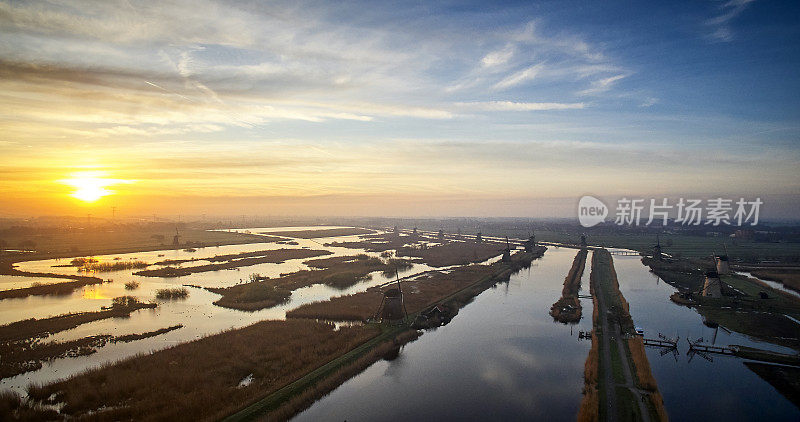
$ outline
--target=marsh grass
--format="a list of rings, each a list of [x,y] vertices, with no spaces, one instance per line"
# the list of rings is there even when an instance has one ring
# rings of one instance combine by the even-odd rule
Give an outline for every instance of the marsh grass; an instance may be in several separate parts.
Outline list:
[[[30,397],[46,402],[51,395],[56,395],[55,402],[64,402],[63,415],[68,418],[88,417],[93,420],[175,420],[180,421],[217,420],[282,387],[378,334],[378,328],[373,326],[342,327],[337,330],[330,324],[306,320],[264,321],[239,329],[228,331],[153,353],[102,366],[49,385],[31,385],[28,390]],[[247,387],[237,388],[241,379],[252,373],[254,381]]]
[[[377,271],[386,271],[391,268],[394,274],[394,268],[379,258],[362,255],[315,259],[304,262],[308,265],[320,269],[316,270],[303,270],[288,274],[283,274],[278,278],[245,283],[226,288],[208,288],[207,290],[224,296],[214,303],[220,306],[249,311],[267,308],[286,302],[294,289],[315,284],[324,284],[339,289],[344,289],[371,278],[370,273]],[[398,260],[391,265],[413,265],[405,260]]]
[[[90,262],[83,265],[79,270],[84,271],[103,272],[107,272],[123,270],[146,268],[151,264],[138,260],[109,262],[102,262],[100,263],[96,262]]]
[[[404,293],[404,302],[409,314],[417,312],[455,293],[480,281],[495,277],[499,271],[507,269],[507,265],[503,263],[496,263],[491,265],[474,265],[458,267],[447,273],[433,271],[409,281],[403,281],[401,285]],[[383,294],[383,288],[373,287],[364,292],[332,298],[326,301],[309,303],[287,312],[287,317],[298,318],[312,318],[332,320],[357,320],[364,321],[373,316],[381,302]]]
[[[583,397],[579,409],[577,419],[580,422],[593,422],[599,420],[599,405],[600,407],[598,386],[599,380],[599,342],[596,334],[592,332],[592,345],[585,361]]]
[[[174,288],[166,288],[157,290],[156,295],[156,299],[161,300],[173,300],[184,299],[188,297],[189,293],[188,289],[184,287],[178,287]]]
[[[212,261],[212,263],[203,265],[184,267],[166,267],[162,268],[138,271],[134,275],[154,277],[178,277],[203,272],[216,271],[266,263],[278,263],[293,259],[299,259],[331,254],[331,252],[322,250],[296,249],[279,249],[255,252],[248,252],[239,254],[219,256],[207,259],[207,261]],[[243,257],[234,259],[233,256]],[[250,256],[257,253],[259,256]],[[224,262],[214,263],[216,261],[222,261]]]
[[[251,283],[242,284],[240,288],[234,290],[230,293],[225,295],[213,303],[216,305],[234,309],[253,311],[274,306],[288,301],[291,295],[291,291],[278,288],[265,282],[249,282]],[[226,289],[207,289],[212,292],[225,291],[229,291]]]
[[[588,251],[582,248],[576,255],[572,265],[565,279],[561,298],[552,305],[550,313],[556,321],[564,323],[575,323],[580,321],[582,313],[581,304],[578,295],[580,289],[581,279],[584,271],[586,259]]]

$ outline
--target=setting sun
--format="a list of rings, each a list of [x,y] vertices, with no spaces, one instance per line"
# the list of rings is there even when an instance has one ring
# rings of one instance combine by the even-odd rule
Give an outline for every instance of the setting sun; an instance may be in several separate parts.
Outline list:
[[[105,196],[114,194],[114,191],[105,188],[114,185],[124,183],[129,183],[129,181],[118,179],[105,178],[103,172],[91,171],[87,172],[72,173],[72,178],[60,181],[76,189],[69,195],[84,202],[94,202]]]

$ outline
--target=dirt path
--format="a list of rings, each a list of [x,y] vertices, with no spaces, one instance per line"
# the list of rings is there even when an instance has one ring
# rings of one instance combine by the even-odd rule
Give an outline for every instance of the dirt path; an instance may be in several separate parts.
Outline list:
[[[630,361],[624,351],[626,349],[620,333],[619,325],[614,324],[614,337],[616,341],[620,360],[623,364],[622,366],[625,379],[625,384],[615,384],[618,386],[623,386],[627,388],[637,397],[636,401],[639,409],[639,413],[642,421],[649,422],[650,420],[650,416],[648,410],[644,404],[644,394],[641,390],[637,388],[633,379],[632,370],[630,366]]]
[[[625,420],[624,415],[618,415],[618,400],[616,392],[617,387],[626,387],[635,395],[641,421],[650,422],[650,414],[644,403],[643,397],[645,393],[637,388],[634,381],[630,360],[625,352],[625,347],[620,330],[619,324],[615,322],[609,322],[608,317],[609,313],[606,303],[607,285],[599,280],[595,290],[599,309],[599,315],[601,330],[601,336],[600,350],[603,369],[603,381],[607,408],[605,420],[610,421]],[[625,382],[621,384],[616,382],[613,375],[611,343],[612,340],[616,342],[617,347],[618,359],[622,364],[622,370]]]
[[[611,359],[609,335],[610,333],[607,315],[608,310],[605,304],[604,289],[598,288],[597,300],[601,327],[601,336],[600,352],[602,356],[603,370],[603,384],[607,387],[604,388],[607,408],[606,413],[606,419],[609,421],[617,421],[616,409],[615,405],[617,401],[615,388],[612,388],[615,384],[613,377],[612,361]]]

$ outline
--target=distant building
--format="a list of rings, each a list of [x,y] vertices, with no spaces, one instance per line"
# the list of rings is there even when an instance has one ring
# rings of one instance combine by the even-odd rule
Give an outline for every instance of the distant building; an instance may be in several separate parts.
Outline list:
[[[536,246],[536,241],[535,236],[536,235],[532,234],[531,235],[524,243],[524,247],[526,252],[532,252]]]
[[[716,269],[717,273],[721,275],[725,275],[730,274],[729,257],[726,255],[718,255],[714,257],[715,259]]]
[[[402,320],[405,316],[405,312],[403,302],[403,296],[401,291],[396,288],[392,288],[384,292],[384,295],[382,303],[379,309],[379,317],[384,321],[394,322],[395,321]]]
[[[705,274],[705,279],[702,291],[702,297],[718,298],[722,298],[722,283],[720,279],[719,274],[715,271],[710,271]]]

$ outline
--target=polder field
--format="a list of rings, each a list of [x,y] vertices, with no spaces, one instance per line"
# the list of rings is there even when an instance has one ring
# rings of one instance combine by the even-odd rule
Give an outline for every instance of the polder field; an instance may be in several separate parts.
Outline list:
[[[800,243],[780,242],[758,242],[727,237],[699,236],[666,233],[659,235],[662,249],[667,254],[689,258],[709,256],[712,252],[723,253],[726,247],[729,256],[735,259],[747,260],[752,259],[772,259],[793,258],[797,260],[800,255]],[[626,248],[640,251],[651,250],[656,241],[656,236],[652,234],[587,234],[590,238],[590,243],[603,245],[607,247]],[[536,231],[537,239],[543,241],[578,243],[580,232],[574,233],[547,231]]]
[[[483,236],[508,237],[512,239],[525,239],[534,233],[537,241],[573,244],[578,245],[581,234],[586,234],[588,244],[610,248],[621,248],[651,252],[659,237],[663,252],[676,257],[693,258],[705,258],[714,253],[721,254],[726,252],[734,262],[759,263],[763,261],[779,261],[783,263],[800,264],[800,228],[795,225],[760,223],[756,227],[742,226],[743,230],[754,232],[754,237],[750,239],[731,237],[738,227],[684,226],[673,224],[663,227],[656,224],[636,226],[618,226],[610,222],[589,228],[581,227],[576,220],[570,219],[541,220],[521,218],[495,219],[464,219],[385,219],[369,222],[367,226],[384,228],[396,226],[407,229],[414,228],[436,232],[441,229],[447,234],[461,233],[468,236],[481,232]]]

